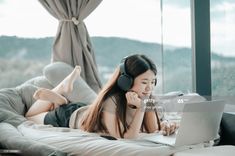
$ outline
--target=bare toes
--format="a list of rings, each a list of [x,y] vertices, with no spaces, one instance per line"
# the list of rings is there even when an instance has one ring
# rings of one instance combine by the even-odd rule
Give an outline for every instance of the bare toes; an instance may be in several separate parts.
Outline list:
[[[77,72],[80,76],[81,70],[81,66],[77,66],[79,65],[75,66],[76,73]]]

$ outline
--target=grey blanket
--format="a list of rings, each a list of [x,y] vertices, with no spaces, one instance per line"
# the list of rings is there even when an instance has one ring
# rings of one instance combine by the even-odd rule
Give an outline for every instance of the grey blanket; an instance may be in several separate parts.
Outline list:
[[[2,89],[0,91],[0,122],[4,122],[9,123],[15,126],[17,126],[26,120],[24,117],[24,115],[26,111],[30,106],[28,105],[32,104],[32,98],[28,98],[31,97],[32,97],[32,93],[34,92],[37,87],[32,85],[25,85],[20,87],[14,88],[10,88]]]
[[[15,88],[8,88],[0,90],[0,147],[8,149],[20,150],[23,155],[30,156],[35,155],[39,156],[58,155],[67,155],[55,148],[45,144],[34,141],[25,137],[18,131],[16,127],[21,124],[28,120],[23,116],[26,112],[35,101],[32,97],[32,95],[38,87],[38,86],[42,86],[46,88],[50,88],[52,87],[47,81],[44,77],[38,77],[27,82]],[[38,84],[39,81],[42,84]]]
[[[59,156],[65,156],[66,154],[60,151],[53,147],[46,144],[41,143],[25,137],[13,126],[11,124],[2,122],[4,123],[0,123],[0,141],[3,147],[7,147],[9,149],[16,149],[21,151],[22,155],[27,156],[50,156],[54,155]]]

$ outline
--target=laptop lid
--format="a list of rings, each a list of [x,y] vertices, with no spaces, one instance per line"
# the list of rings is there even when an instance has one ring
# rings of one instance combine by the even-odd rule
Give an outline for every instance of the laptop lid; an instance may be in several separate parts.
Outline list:
[[[185,104],[183,111],[183,114],[180,122],[180,126],[177,133],[176,138],[175,146],[190,145],[206,142],[214,139],[218,137],[218,133],[221,120],[224,109],[225,104],[224,101],[219,100],[221,101],[209,101],[199,102],[189,103]]]

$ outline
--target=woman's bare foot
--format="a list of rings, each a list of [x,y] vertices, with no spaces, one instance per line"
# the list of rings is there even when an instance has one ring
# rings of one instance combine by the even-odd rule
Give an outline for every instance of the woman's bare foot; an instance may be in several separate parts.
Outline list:
[[[68,102],[66,98],[59,94],[55,92],[45,88],[41,88],[39,89],[34,93],[33,97],[38,100],[41,99],[39,100],[49,101],[56,105],[58,105],[67,104]]]
[[[61,82],[59,83],[61,84],[56,85],[58,86],[54,88],[56,89],[52,89],[56,92],[60,94],[68,93],[72,92],[73,88],[74,81],[75,81],[78,76],[80,76],[81,71],[81,67],[80,66],[76,66],[72,72]]]

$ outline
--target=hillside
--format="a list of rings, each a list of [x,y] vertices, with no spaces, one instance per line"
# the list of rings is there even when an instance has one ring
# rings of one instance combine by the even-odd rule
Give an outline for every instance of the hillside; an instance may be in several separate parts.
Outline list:
[[[105,82],[110,74],[124,56],[134,53],[144,53],[154,60],[157,65],[159,71],[159,75],[162,75],[162,64],[164,64],[164,76],[166,85],[165,86],[165,91],[180,90],[184,91],[191,90],[191,49],[183,47],[181,48],[175,48],[171,46],[171,48],[164,47],[163,58],[161,52],[161,45],[156,43],[148,43],[124,38],[108,37],[93,37],[91,38],[95,51],[96,59],[102,81]],[[20,38],[13,36],[12,37],[6,36],[0,36],[0,68],[1,72],[0,81],[0,88],[9,87],[13,87],[22,83],[30,78],[42,74],[42,68],[50,62],[51,51],[53,42],[53,38],[51,37],[35,39],[33,38]],[[234,70],[235,64],[235,58],[231,57],[225,57],[212,53],[211,57],[212,59],[212,64],[213,90],[216,95],[221,95],[223,90],[230,89],[227,91],[231,95],[235,95],[235,74]]]
[[[158,64],[160,64],[162,58],[161,53],[161,45],[156,43],[151,43],[138,41],[124,38],[110,37],[93,37],[91,38],[95,51],[96,58],[98,63],[103,63],[113,66],[114,62],[118,63],[123,57],[129,54],[134,53],[144,53],[150,57]],[[39,60],[50,60],[53,41],[53,37],[41,38],[37,39],[33,38],[19,38],[15,36],[0,36],[0,58],[9,59],[26,59],[30,60],[34,59]],[[172,47],[169,49],[165,49],[164,54],[164,63],[171,62],[171,64],[176,64],[181,63],[184,65],[191,65],[191,49],[187,48],[176,48]],[[212,61],[225,62],[234,63],[235,58],[229,57],[225,57],[212,53],[211,58],[212,56]],[[112,59],[107,60],[104,56],[108,56]],[[170,64],[166,64],[166,68],[167,66]]]

